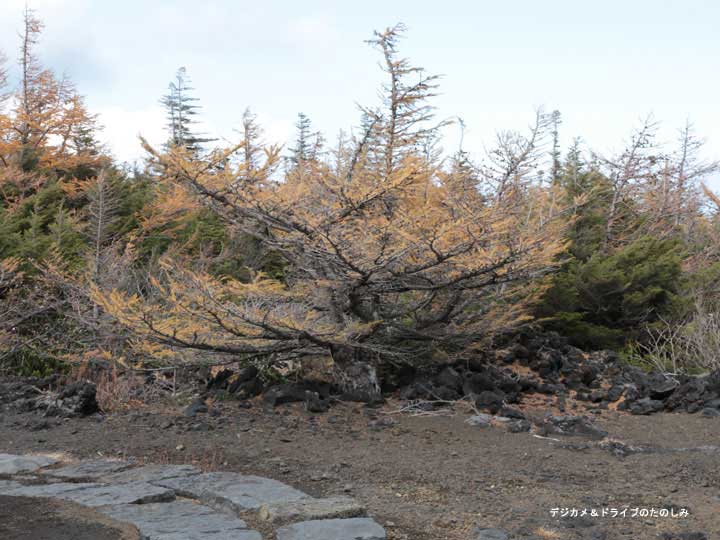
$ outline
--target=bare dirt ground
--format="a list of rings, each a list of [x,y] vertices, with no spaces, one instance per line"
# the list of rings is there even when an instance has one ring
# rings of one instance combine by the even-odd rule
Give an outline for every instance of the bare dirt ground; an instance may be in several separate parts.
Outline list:
[[[457,410],[455,416],[413,416],[392,413],[399,405],[392,402],[374,411],[358,404],[338,403],[327,414],[307,414],[299,404],[268,409],[257,403],[250,409],[240,408],[236,402],[215,403],[210,413],[187,418],[180,407],[152,406],[132,412],[68,420],[13,413],[0,414],[0,453],[64,452],[83,458],[101,455],[134,458],[151,462],[193,463],[209,469],[238,471],[276,478],[315,495],[350,494],[367,505],[370,514],[386,527],[390,540],[470,540],[476,527],[504,529],[512,538],[579,539],[601,540],[662,538],[662,533],[704,532],[709,540],[720,536],[720,419],[684,414],[658,414],[644,418],[607,410],[596,416],[597,423],[615,439],[634,445],[646,445],[646,451],[620,457],[581,436],[541,438],[531,433],[510,433],[501,427],[474,427],[465,423],[469,412]],[[552,509],[598,510],[628,508],[626,517],[553,517]],[[689,511],[688,517],[630,516],[635,509]]]
[[[133,526],[119,523],[91,509],[70,502],[40,498],[0,496],[0,537],[4,540],[139,540],[139,533]]]

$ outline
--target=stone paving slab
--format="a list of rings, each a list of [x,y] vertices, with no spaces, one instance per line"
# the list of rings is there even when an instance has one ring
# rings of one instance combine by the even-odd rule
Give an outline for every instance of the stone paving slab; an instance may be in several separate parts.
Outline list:
[[[59,461],[48,456],[36,455],[21,456],[9,454],[0,454],[0,474],[5,474],[10,475],[25,472],[33,472],[44,467],[55,464]]]
[[[103,487],[99,484],[91,483],[62,483],[40,484],[34,484],[28,485],[13,481],[7,482],[0,481],[0,494],[16,496],[37,497],[62,498],[66,494],[70,492],[90,488]]]
[[[14,490],[22,486],[21,482],[2,480],[0,480],[0,494],[5,495],[11,495]]]
[[[306,521],[279,528],[276,535],[277,540],[386,540],[385,530],[371,518],[353,518],[351,519],[334,519]]]
[[[134,467],[130,462],[109,460],[94,460],[82,462],[43,472],[47,484],[25,484],[12,480],[0,480],[0,495],[53,498],[66,500],[97,509],[114,519],[134,524],[140,530],[143,540],[263,540],[259,532],[250,529],[236,514],[250,510],[260,510],[258,515],[276,526],[293,521],[298,522],[277,529],[274,540],[386,540],[385,530],[371,518],[355,517],[365,515],[365,509],[350,497],[334,497],[318,499],[276,480],[230,472],[202,473],[194,467],[186,465],[149,465]],[[0,463],[7,463],[7,468],[24,474],[57,462],[44,456],[15,456],[0,453]],[[175,500],[176,494],[200,501]],[[96,481],[83,483],[64,481],[84,479]],[[21,474],[10,478],[19,479]]]
[[[264,520],[270,521],[274,523],[286,523],[296,521],[304,521],[337,518],[351,518],[364,516],[366,512],[365,508],[351,497],[342,496],[319,499],[311,498],[263,505],[259,510],[259,517]]]
[[[167,502],[175,499],[175,491],[143,482],[132,482],[123,484],[94,486],[79,490],[69,491],[58,496],[89,507],[95,507],[113,504],[141,504]]]
[[[145,540],[262,540],[260,533],[249,529],[245,522],[235,517],[216,512],[206,506],[186,501],[173,501],[175,502],[137,505],[117,505],[98,508],[99,511],[119,521],[128,522],[136,526]]]
[[[100,481],[107,483],[149,482],[155,482],[180,477],[186,477],[201,474],[202,471],[195,467],[190,465],[172,465],[151,464],[129,469],[123,471],[110,474],[100,477]]]
[[[104,476],[129,469],[133,464],[124,461],[103,459],[99,460],[82,461],[78,463],[69,465],[56,469],[45,471],[45,473],[51,476],[63,478],[71,480],[94,479],[99,479]]]
[[[94,483],[60,483],[25,485],[15,482],[0,482],[0,494],[17,496],[40,497],[47,497],[67,500],[91,507],[115,504],[137,504],[168,501],[173,500],[175,496],[172,490],[141,482],[113,485],[106,485]]]
[[[178,495],[195,498],[212,507],[239,512],[257,509],[265,504],[281,503],[300,500],[310,496],[304,493],[276,480],[255,476],[250,476],[229,472],[213,472],[194,476],[163,480],[153,484],[174,490]]]

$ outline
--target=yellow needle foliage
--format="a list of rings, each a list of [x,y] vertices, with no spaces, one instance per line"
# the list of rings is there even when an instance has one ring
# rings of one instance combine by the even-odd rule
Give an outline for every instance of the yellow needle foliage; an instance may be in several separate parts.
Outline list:
[[[436,135],[425,99],[432,95],[432,77],[404,86],[404,79],[422,72],[395,57],[398,28],[377,35],[375,42],[385,56],[393,84],[388,90],[386,108],[373,112],[364,133],[347,152],[346,167],[316,158],[300,164],[283,175],[278,175],[279,149],[271,146],[251,166],[241,157],[255,141],[247,138],[238,145],[201,159],[177,148],[161,154],[148,147],[167,186],[182,185],[183,189],[169,189],[165,207],[172,212],[192,206],[186,195],[214,210],[227,226],[251,235],[282,256],[288,270],[282,282],[258,273],[246,282],[190,271],[191,260],[169,259],[147,295],[95,291],[95,298],[105,310],[152,343],[254,357],[259,354],[280,360],[327,353],[342,367],[356,362],[427,360],[439,357],[461,357],[526,318],[526,309],[541,289],[542,276],[555,266],[565,246],[564,231],[569,218],[553,202],[562,199],[557,190],[517,175],[500,191],[492,192],[492,183],[468,175],[467,170],[428,156],[421,148],[428,135]],[[163,220],[162,212],[154,212],[151,220]]]

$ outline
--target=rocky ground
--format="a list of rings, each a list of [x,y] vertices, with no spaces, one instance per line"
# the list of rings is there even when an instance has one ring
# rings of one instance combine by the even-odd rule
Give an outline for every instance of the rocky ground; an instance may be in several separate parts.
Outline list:
[[[455,407],[454,416],[393,414],[405,404],[390,401],[380,409],[370,409],[358,404],[342,403],[323,415],[308,413],[299,403],[270,409],[255,403],[249,410],[234,402],[212,403],[209,412],[186,416],[180,408],[157,406],[135,412],[68,419],[43,417],[34,413],[3,412],[0,422],[0,453],[63,452],[82,458],[109,456],[156,463],[193,464],[201,468],[240,472],[274,478],[315,496],[351,496],[367,507],[368,513],[385,527],[391,540],[458,540],[500,538],[504,536],[483,536],[476,529],[500,529],[510,538],[609,539],[652,539],[666,533],[699,533],[694,536],[669,536],[665,538],[718,538],[720,531],[717,509],[720,505],[720,419],[697,415],[662,413],[647,417],[606,410],[590,416],[598,432],[581,427],[578,435],[547,434],[540,418],[530,432],[511,433],[505,421],[480,417],[460,404]],[[626,517],[553,516],[552,509],[619,509],[630,508]],[[688,510],[688,517],[629,517],[634,508]]]
[[[152,463],[190,464],[201,469],[253,474],[278,480],[315,497],[352,497],[385,529],[390,540],[624,539],[698,540],[720,538],[720,371],[701,377],[666,377],[621,364],[613,353],[584,354],[551,335],[518,340],[476,361],[386,376],[383,403],[357,403],[320,380],[267,385],[253,368],[225,369],[191,375],[193,391],[144,403],[129,411],[106,414],[98,411],[91,384],[60,386],[48,381],[9,380],[0,383],[0,453],[63,452],[78,458],[112,457]],[[260,528],[267,540],[274,536]]]

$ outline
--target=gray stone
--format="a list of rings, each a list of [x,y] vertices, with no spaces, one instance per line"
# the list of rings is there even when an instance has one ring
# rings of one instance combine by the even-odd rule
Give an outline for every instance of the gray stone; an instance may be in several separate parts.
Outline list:
[[[349,518],[365,516],[365,508],[352,498],[343,496],[320,499],[310,498],[287,502],[264,505],[259,509],[259,515],[261,519],[277,523],[286,523],[290,522],[336,518]]]
[[[574,436],[585,436],[597,440],[601,440],[608,436],[607,432],[601,429],[591,420],[585,417],[581,416],[563,415],[565,416],[551,416],[544,418],[540,430],[542,435],[548,435],[552,434]]]
[[[47,471],[46,474],[57,477],[75,480],[81,480],[86,478],[95,479],[130,468],[133,465],[125,461],[113,460],[92,460],[88,461],[83,461],[76,464],[68,465],[64,467]]]
[[[468,418],[465,422],[473,426],[482,427],[486,427],[490,425],[492,421],[493,417],[492,415],[481,413],[479,413]]]
[[[186,501],[175,501],[170,503],[133,505],[117,505],[98,508],[99,511],[117,520],[131,523],[138,528],[144,540],[261,540],[261,534],[248,528],[245,522],[235,517],[216,512],[206,506]]]
[[[522,419],[520,420],[514,420],[506,424],[508,431],[512,433],[520,433],[527,432],[531,430],[532,425],[529,420]]]
[[[57,463],[58,460],[45,455],[35,455],[21,456],[9,454],[0,454],[0,474],[5,474],[9,475],[24,472],[32,472],[47,466]]]
[[[213,472],[194,476],[177,478],[158,481],[153,483],[160,486],[174,490],[178,495],[195,498],[212,507],[235,512],[257,509],[264,504],[281,503],[295,501],[308,497],[308,495],[285,484],[271,479],[228,472]]]
[[[172,490],[145,483],[131,483],[115,485],[106,485],[94,483],[60,483],[25,485],[14,482],[8,482],[7,485],[0,484],[0,493],[13,496],[44,497],[50,497],[68,500],[87,506],[93,507],[114,504],[137,504],[155,502],[161,502],[173,500],[175,496]]]
[[[385,530],[371,518],[353,518],[351,519],[334,519],[307,521],[279,528],[276,535],[277,540],[386,540]]]
[[[100,484],[88,483],[63,483],[37,484],[27,485],[16,482],[0,482],[0,493],[5,495],[16,496],[39,497],[53,497],[60,498],[69,492],[82,490],[88,488],[102,487]]]
[[[123,484],[111,485],[98,485],[79,490],[74,490],[59,494],[58,498],[69,500],[87,506],[94,507],[115,504],[143,504],[172,501],[176,498],[173,490],[142,482],[132,482]]]
[[[498,529],[484,529],[476,528],[473,533],[473,540],[509,540],[509,535],[505,531]]]
[[[634,402],[630,406],[630,410],[631,414],[638,415],[648,415],[663,410],[664,406],[665,406],[663,402],[658,400],[654,400],[649,398],[644,398]]]
[[[17,488],[22,486],[22,484],[16,481],[12,481],[0,480],[0,495],[9,495]]]
[[[150,482],[155,482],[180,477],[186,477],[200,474],[202,472],[195,467],[190,465],[172,465],[150,464],[141,467],[133,468],[119,472],[106,475],[101,477],[102,481],[108,483]]]
[[[708,407],[701,410],[702,417],[703,416],[709,418],[720,417],[720,410]]]

